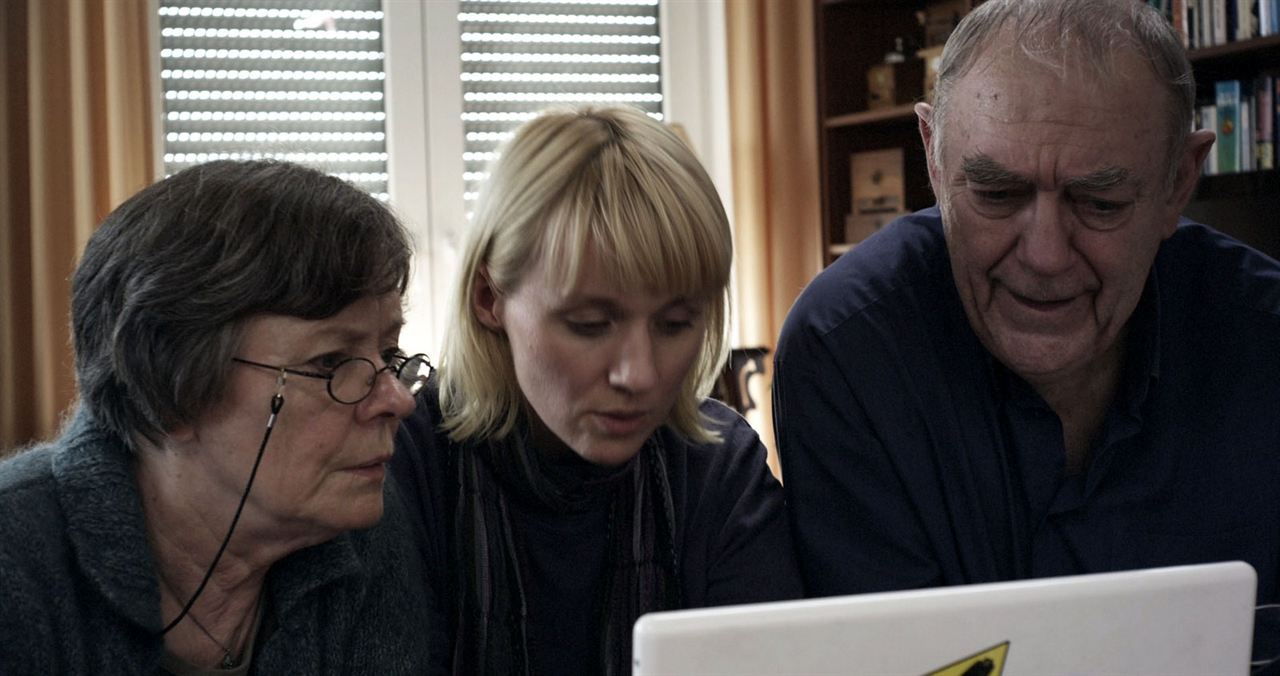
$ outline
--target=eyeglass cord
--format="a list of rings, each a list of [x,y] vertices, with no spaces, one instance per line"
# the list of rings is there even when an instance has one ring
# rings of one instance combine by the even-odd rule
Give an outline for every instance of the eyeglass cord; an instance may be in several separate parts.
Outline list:
[[[284,403],[282,392],[286,376],[282,372],[278,380],[278,389],[271,401],[271,412],[264,435],[249,477],[226,535],[198,587],[177,616],[157,634],[163,636],[173,629],[190,611],[196,601],[207,585],[221,557],[225,551],[241,515],[257,473],[278,414]]]

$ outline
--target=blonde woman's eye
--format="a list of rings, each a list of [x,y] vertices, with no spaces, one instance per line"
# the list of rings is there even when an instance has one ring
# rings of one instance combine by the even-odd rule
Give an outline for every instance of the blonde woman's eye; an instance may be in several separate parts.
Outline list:
[[[609,328],[609,322],[605,321],[583,321],[565,320],[565,324],[572,333],[584,337],[597,337],[605,334]]]
[[[659,330],[665,334],[670,335],[675,335],[685,332],[693,327],[693,320],[682,319],[680,320],[663,320],[657,323]]]

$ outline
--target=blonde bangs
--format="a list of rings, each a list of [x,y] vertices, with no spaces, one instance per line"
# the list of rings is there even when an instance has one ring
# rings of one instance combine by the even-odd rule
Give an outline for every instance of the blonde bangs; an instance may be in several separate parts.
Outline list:
[[[692,195],[689,186],[676,184],[670,176],[687,175],[687,169],[654,167],[654,158],[629,157],[627,146],[612,144],[602,148],[597,157],[566,186],[560,199],[545,217],[545,231],[540,254],[546,257],[563,290],[570,290],[578,278],[587,247],[593,246],[612,282],[620,288],[702,300],[712,300],[728,285],[732,255],[731,245],[722,231],[727,220],[709,180]]]

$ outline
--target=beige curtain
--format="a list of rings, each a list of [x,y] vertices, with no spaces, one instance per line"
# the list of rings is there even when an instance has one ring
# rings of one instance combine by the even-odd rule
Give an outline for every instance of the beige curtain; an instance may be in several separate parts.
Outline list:
[[[769,347],[771,357],[784,318],[796,296],[821,268],[822,246],[812,0],[727,0],[725,4],[728,51],[737,272],[736,307],[740,345]],[[771,429],[770,368],[763,378],[753,378],[751,388],[761,409],[758,427],[770,449],[770,466],[780,475]]]
[[[0,456],[19,445],[53,436],[75,395],[68,321],[70,277],[77,259],[96,223],[123,199],[155,179],[149,17],[147,0],[4,0],[0,2],[0,88],[5,102],[0,109],[0,344]]]

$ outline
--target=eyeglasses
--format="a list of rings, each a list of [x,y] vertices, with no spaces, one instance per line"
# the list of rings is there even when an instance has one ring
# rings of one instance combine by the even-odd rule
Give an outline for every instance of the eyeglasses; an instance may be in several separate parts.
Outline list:
[[[425,354],[420,353],[410,356],[400,354],[392,356],[385,366],[379,367],[371,360],[361,357],[354,357],[341,361],[328,373],[310,372],[233,357],[232,361],[248,365],[300,376],[326,380],[328,393],[337,402],[350,405],[358,404],[372,393],[378,377],[383,371],[391,371],[412,396],[423,388],[433,368]]]

